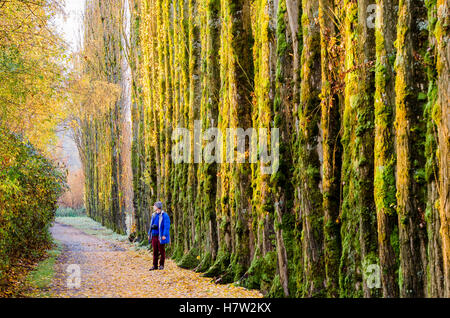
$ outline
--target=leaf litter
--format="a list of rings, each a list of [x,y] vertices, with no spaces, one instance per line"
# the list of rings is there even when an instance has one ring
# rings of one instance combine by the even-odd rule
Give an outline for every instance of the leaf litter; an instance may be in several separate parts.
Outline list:
[[[152,264],[152,258],[151,251],[144,249],[134,249],[132,244],[122,241],[109,241],[84,232],[74,227],[60,223],[56,223],[51,230],[54,238],[62,243],[64,247],[61,254],[56,261],[54,278],[49,287],[48,293],[49,297],[76,298],[100,298],[104,297],[120,298],[124,297],[131,298],[259,298],[263,296],[258,290],[250,290],[232,284],[224,285],[215,284],[210,278],[202,277],[200,273],[178,267],[173,260],[166,258],[165,270],[149,271]],[[68,271],[70,265],[77,265],[79,269],[80,285],[75,285],[76,273]]]

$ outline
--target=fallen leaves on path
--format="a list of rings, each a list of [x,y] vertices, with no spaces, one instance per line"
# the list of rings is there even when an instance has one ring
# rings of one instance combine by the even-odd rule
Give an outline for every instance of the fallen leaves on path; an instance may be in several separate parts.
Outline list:
[[[152,264],[152,257],[149,251],[142,250],[138,251],[132,250],[130,244],[123,242],[109,242],[97,238],[72,227],[56,224],[52,231],[55,238],[63,243],[65,247],[56,264],[56,274],[49,291],[50,297],[108,297],[185,298],[215,298],[219,297],[232,298],[236,297],[243,298],[263,297],[259,292],[232,285],[217,285],[209,278],[202,277],[199,273],[179,268],[172,260],[166,259],[165,270],[148,271]],[[81,279],[79,288],[68,288],[67,280],[71,278],[71,273],[66,271],[71,264],[79,265]]]

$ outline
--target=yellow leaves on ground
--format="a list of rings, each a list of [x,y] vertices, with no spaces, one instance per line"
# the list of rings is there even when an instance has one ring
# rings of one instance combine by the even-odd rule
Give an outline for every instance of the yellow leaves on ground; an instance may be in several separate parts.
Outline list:
[[[201,277],[201,274],[192,271],[179,268],[172,260],[166,259],[165,270],[149,271],[152,264],[151,252],[143,250],[136,251],[131,249],[131,245],[124,242],[111,242],[100,239],[65,225],[63,231],[52,231],[55,238],[62,241],[66,247],[56,263],[56,275],[49,292],[51,297],[115,297],[176,298],[218,298],[223,297],[238,298],[263,297],[258,291],[252,291],[232,285],[215,285],[210,278]],[[67,288],[67,281],[71,275],[66,270],[70,264],[77,264],[80,268],[81,283],[79,288]]]

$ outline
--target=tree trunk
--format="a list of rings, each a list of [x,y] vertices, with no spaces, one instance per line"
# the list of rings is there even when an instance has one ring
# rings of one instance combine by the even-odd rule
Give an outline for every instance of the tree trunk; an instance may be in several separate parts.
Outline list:
[[[425,244],[423,215],[424,211],[423,202],[419,190],[418,180],[415,176],[416,163],[420,160],[418,133],[422,127],[417,115],[421,113],[421,106],[417,98],[419,92],[418,85],[422,79],[419,68],[414,62],[414,53],[419,40],[416,36],[415,26],[420,15],[418,14],[419,2],[412,0],[399,0],[399,7],[396,46],[397,50],[396,71],[396,108],[395,112],[396,116],[395,124],[396,132],[397,168],[396,184],[397,188],[397,208],[399,228],[400,260],[401,275],[400,280],[400,296],[405,297],[424,297],[426,264],[424,264],[424,248]]]
[[[342,150],[340,144],[340,137],[339,133],[340,127],[340,107],[339,103],[340,99],[339,93],[336,88],[338,80],[336,76],[339,70],[336,65],[338,62],[333,52],[338,46],[337,34],[333,19],[333,15],[335,12],[334,0],[319,0],[319,7],[320,38],[321,56],[321,79],[322,83],[321,100],[321,120],[323,157],[322,170],[322,183],[324,226],[323,230],[324,234],[324,243],[325,272],[327,295],[329,297],[338,297],[339,293],[339,271],[340,249],[340,226],[338,221],[340,206],[340,174]]]
[[[377,264],[377,245],[376,216],[373,192],[373,184],[371,180],[373,176],[373,125],[374,121],[373,104],[373,79],[370,72],[370,63],[374,58],[374,34],[368,28],[367,20],[368,10],[368,1],[360,1],[348,0],[344,2],[345,14],[345,68],[347,72],[345,80],[345,99],[343,119],[343,153],[342,180],[343,184],[342,223],[341,231],[342,239],[342,253],[340,271],[340,281],[341,297],[368,297],[376,295],[377,289],[368,287],[366,279],[366,272],[369,266]]]
[[[398,284],[396,272],[398,268],[396,249],[398,230],[395,207],[396,203],[395,174],[395,144],[393,124],[395,116],[394,112],[395,106],[395,86],[392,59],[395,55],[394,45],[395,37],[395,23],[396,19],[395,8],[396,0],[379,0],[377,4],[378,8],[376,20],[376,59],[375,82],[375,130],[374,169],[375,173],[374,180],[374,191],[377,216],[380,269],[383,297],[389,298],[398,297]]]
[[[441,223],[440,233],[442,237],[442,244],[445,284],[445,297],[450,297],[450,184],[449,180],[450,172],[450,154],[449,145],[450,125],[449,112],[449,81],[450,47],[448,43],[449,8],[448,1],[442,0],[437,0],[437,25],[435,30],[435,34],[437,43],[437,67],[438,77],[437,81],[438,89],[439,118],[437,118],[438,123],[439,153],[439,173],[440,177],[439,186],[440,194],[439,207]]]
[[[318,14],[319,2],[303,0],[302,10],[303,14],[302,19],[303,46],[301,66],[300,106],[298,114],[299,124],[300,145],[299,152],[298,180],[300,187],[300,208],[303,224],[303,242],[304,278],[303,295],[307,297],[325,296],[324,285],[325,276],[324,269],[323,240],[323,212],[321,187],[321,153],[319,136],[320,120],[321,116],[319,95],[321,87],[320,46],[320,33],[318,22],[315,18]]]

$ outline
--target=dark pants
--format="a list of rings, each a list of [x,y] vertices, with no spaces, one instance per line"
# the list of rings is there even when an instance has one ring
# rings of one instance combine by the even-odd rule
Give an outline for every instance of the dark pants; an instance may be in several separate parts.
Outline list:
[[[164,266],[165,258],[165,246],[164,244],[160,244],[158,236],[153,236],[152,238],[153,258],[153,265],[156,269],[158,266],[158,257],[160,254],[160,262],[159,260],[160,266]]]

